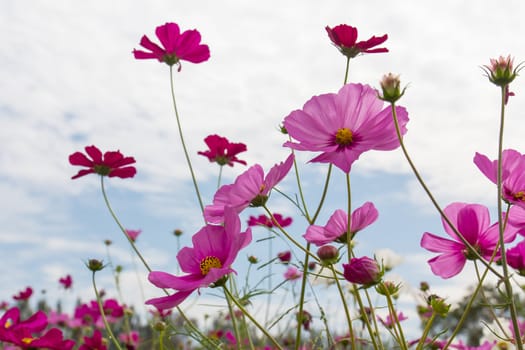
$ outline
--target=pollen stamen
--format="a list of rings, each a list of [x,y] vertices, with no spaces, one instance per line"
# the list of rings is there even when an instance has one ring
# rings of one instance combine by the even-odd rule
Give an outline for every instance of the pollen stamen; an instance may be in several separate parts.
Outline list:
[[[353,134],[351,130],[347,128],[339,128],[336,133],[335,137],[335,141],[338,145],[345,146],[350,145],[353,141]]]
[[[221,262],[217,257],[213,256],[208,256],[201,260],[200,265],[200,269],[203,276],[207,275],[212,268],[219,268],[223,267]]]

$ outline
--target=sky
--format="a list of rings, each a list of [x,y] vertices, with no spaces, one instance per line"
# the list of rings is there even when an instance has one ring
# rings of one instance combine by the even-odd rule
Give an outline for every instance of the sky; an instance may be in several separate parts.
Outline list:
[[[521,15],[525,9],[523,2],[513,0],[500,7],[489,1],[415,1],[395,2],[335,0],[321,4],[313,1],[141,1],[33,1],[5,0],[0,3],[0,135],[3,145],[0,151],[0,251],[4,261],[0,266],[0,300],[11,300],[11,296],[28,285],[47,292],[46,297],[69,300],[93,298],[89,273],[84,265],[89,258],[108,259],[104,239],[114,242],[109,248],[112,261],[125,267],[123,284],[129,284],[128,303],[139,303],[143,299],[136,286],[139,279],[147,299],[160,293],[146,282],[145,275],[104,205],[97,176],[70,180],[78,170],[67,163],[68,155],[93,144],[104,150],[118,150],[137,159],[137,175],[134,179],[106,181],[109,198],[122,223],[129,229],[143,229],[137,244],[153,268],[176,273],[177,242],[171,232],[178,227],[184,231],[180,244],[186,246],[202,224],[178,136],[170,98],[168,67],[155,61],[136,61],[131,53],[144,33],[153,39],[155,26],[176,21],[183,30],[197,28],[211,51],[210,61],[196,65],[183,61],[181,72],[175,74],[175,92],[187,144],[206,204],[212,200],[219,168],[196,153],[206,149],[203,138],[214,133],[248,145],[248,151],[240,157],[250,164],[260,163],[266,170],[288,156],[278,126],[291,111],[298,109],[314,95],[338,91],[344,79],[345,58],[330,44],[324,27],[343,23],[358,27],[360,40],[387,33],[389,53],[361,56],[351,61],[349,80],[377,87],[383,74],[394,72],[408,88],[399,104],[407,108],[410,120],[405,141],[413,160],[442,207],[454,201],[475,202],[494,208],[495,189],[471,162],[476,151],[495,158],[499,117],[499,90],[488,81],[480,67],[499,55],[513,55],[517,63],[525,59],[525,49],[520,39],[525,31]],[[418,247],[422,232],[443,233],[440,221],[399,151],[369,153],[362,155],[351,171],[354,206],[372,200],[380,212],[379,220],[358,237],[358,253],[370,256],[376,249],[389,248],[405,258],[397,272],[412,286],[425,279],[451,298],[465,288],[464,278],[445,281],[433,276],[425,261],[433,255]],[[523,79],[519,76],[510,89],[515,92],[507,107],[505,148],[523,149]],[[314,155],[300,153],[297,158],[311,203],[316,203],[327,167],[305,163]],[[335,173],[320,223],[324,225],[332,210],[345,206],[343,175]],[[297,219],[291,230],[299,239],[306,229],[292,206],[276,194],[271,199],[271,209]],[[57,280],[68,273],[74,276],[74,291],[60,291]],[[224,168],[222,183],[231,183],[246,167]],[[240,254],[240,260],[251,254],[265,255],[264,243],[255,243]],[[279,186],[284,192],[297,193],[292,175]],[[100,284],[111,291],[113,279],[109,271],[100,274]],[[254,240],[265,236],[264,230],[254,228]],[[281,240],[276,240],[275,251],[288,249]],[[261,211],[249,210],[242,215],[243,221]],[[276,280],[285,269],[276,265]],[[245,259],[236,269],[245,272]],[[463,275],[472,276],[470,268]]]

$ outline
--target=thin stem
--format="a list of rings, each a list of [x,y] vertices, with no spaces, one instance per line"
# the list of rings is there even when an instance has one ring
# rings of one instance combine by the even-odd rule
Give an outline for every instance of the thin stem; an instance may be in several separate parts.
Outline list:
[[[338,290],[340,296],[342,301],[349,330],[349,336],[351,343],[351,349],[357,349],[356,345],[356,341],[352,324],[352,320],[350,314],[350,313],[343,290],[339,282],[339,279],[333,265],[330,265],[329,267],[333,274]]]
[[[246,317],[248,317],[261,332],[270,340],[277,349],[282,350],[284,350],[283,349],[274,337],[250,314],[248,312],[242,305],[231,293],[226,287],[224,287],[224,291],[228,296],[236,305],[243,313]]]
[[[351,214],[352,206],[351,195],[350,174],[346,172],[346,178],[347,200],[348,198],[347,205],[347,230],[346,235],[347,241],[347,245],[348,261],[350,262],[353,253],[352,250],[352,246],[351,225]]]
[[[417,345],[416,350],[422,350],[424,346],[432,324],[437,314],[435,311],[433,311],[431,316],[428,320],[422,335]],[[446,349],[446,345],[445,347],[442,349]]]
[[[170,84],[172,100],[179,134],[184,153],[190,173],[199,204],[202,214],[204,211],[204,207],[196,179],[191,162],[186,146],[183,135],[179,114],[177,108],[174,89],[173,66],[170,66]]]
[[[271,305],[272,294],[272,263],[270,263],[268,265],[268,285],[267,306],[265,312],[265,325],[269,324],[268,323],[269,313],[270,310],[269,305]],[[273,238],[271,229],[268,229],[268,259],[270,262],[273,258]]]
[[[229,297],[225,286],[223,286],[223,290],[224,290],[230,316],[236,340],[237,340],[236,345],[237,349],[241,349],[242,340],[239,332],[238,327],[236,320],[235,315],[233,308],[231,299]]]
[[[301,289],[299,302],[298,317],[299,321],[303,316],[304,303],[306,287],[307,279],[308,268],[309,258],[309,254],[305,254],[303,266],[303,272],[301,285]],[[296,334],[295,350],[299,349],[301,341],[301,330],[302,332],[301,322],[299,322],[297,329]],[[306,246],[306,251],[310,252],[311,245],[309,241]]]
[[[220,167],[219,165],[219,171],[217,183],[217,191],[220,188],[222,176],[223,168],[222,164]]]
[[[363,303],[357,287],[355,284],[352,284],[353,290],[353,294],[359,306],[359,310],[361,311],[361,315],[363,319],[368,331],[375,350],[379,349],[374,332],[372,328],[369,320]]]
[[[502,278],[503,276],[485,261],[481,255],[477,251],[464,237],[450,220],[444,212],[428,188],[425,183],[411,159],[406,148],[404,144],[402,135],[401,134],[397,117],[397,114],[394,102],[391,102],[391,108],[396,132],[402,151],[414,174],[420,184],[432,203],[443,219],[454,232],[465,246],[468,248],[469,252],[475,256],[478,259],[498,277]]]
[[[514,339],[518,350],[523,350],[523,343],[520,335],[517,311],[513,295],[512,285],[509,278],[509,272],[507,264],[506,252],[505,251],[504,230],[503,223],[501,219],[502,205],[502,162],[503,142],[505,111],[506,86],[501,86],[501,108],[500,125],[498,143],[498,156],[497,179],[497,203],[499,236],[501,260],[503,272],[503,281],[509,302],[510,314],[514,330]]]
[[[377,322],[377,318],[375,312],[370,296],[367,289],[364,289],[365,295],[367,299],[368,305],[369,303],[370,312],[373,324],[376,332],[375,334],[379,334],[379,330]],[[383,343],[380,337],[379,339],[379,344],[382,350],[383,349],[384,349]]]
[[[310,215],[309,215],[304,195],[301,184],[300,177],[296,160],[295,156],[293,161],[294,167],[294,171],[296,176],[296,180],[298,188],[299,194],[303,208],[305,217],[309,223],[310,221]],[[294,154],[294,152],[292,149],[292,154]]]
[[[343,85],[345,85],[347,83],[348,79],[349,69],[350,57],[347,57],[346,65],[345,74]]]
[[[92,283],[95,293],[97,302],[102,319],[105,327],[108,333],[110,339],[118,350],[122,350],[122,349],[117,339],[113,333],[111,328],[106,318],[101,298],[96,285],[95,275],[95,271],[92,271]]]
[[[314,224],[319,214],[326,198],[327,193],[331,175],[333,165],[330,163],[328,167],[325,183],[320,201],[317,209],[314,215],[309,222],[310,225]]]
[[[391,295],[390,295],[388,287],[384,286],[383,290],[385,291],[385,295],[387,300],[388,307],[391,315],[391,317],[394,322],[394,328],[395,332],[398,336],[399,337],[398,342],[401,348],[405,350],[408,350],[408,348],[406,340],[404,336],[403,329],[400,323]],[[399,331],[396,331],[396,327],[397,329]]]

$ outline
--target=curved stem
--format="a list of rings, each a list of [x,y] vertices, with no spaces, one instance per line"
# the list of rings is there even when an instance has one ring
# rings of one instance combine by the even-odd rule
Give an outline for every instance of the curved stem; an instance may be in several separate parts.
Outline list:
[[[303,266],[303,272],[301,286],[298,314],[298,320],[300,321],[303,315],[304,303],[306,287],[308,270],[309,254],[305,254]],[[295,350],[298,350],[301,342],[301,330],[302,332],[301,322],[299,322],[297,329],[296,334]],[[306,251],[310,252],[311,245],[309,241],[306,246]]]
[[[246,317],[248,317],[261,332],[270,340],[277,349],[282,350],[284,350],[283,349],[274,337],[251,315],[231,293],[225,286],[224,290],[227,295],[236,305],[243,313]]]
[[[298,188],[299,194],[303,208],[304,214],[308,222],[310,222],[310,215],[309,215],[304,195],[304,192],[303,192],[298,169],[296,158],[294,156],[294,162],[293,160],[294,167],[294,171],[296,176],[296,180]],[[292,149],[292,154],[294,154],[294,152]]]
[[[396,112],[395,103],[391,103],[391,108],[396,132],[402,151],[414,174],[420,184],[434,206],[439,213],[442,218],[449,226],[454,232],[464,245],[468,248],[469,252],[482,262],[487,268],[498,277],[501,278],[504,277],[497,271],[487,262],[483,258],[477,251],[464,237],[450,220],[444,212],[428,188],[411,159],[405,146],[403,140],[400,130]]]
[[[397,327],[397,329],[398,330],[394,332],[399,336],[398,342],[402,350],[408,350],[408,346],[406,340],[404,336],[403,329],[401,325],[391,296],[387,287],[384,287],[383,290],[385,291],[385,295],[387,300],[388,308],[390,312],[392,320],[394,321],[394,331]]]
[[[431,328],[431,326],[437,314],[435,311],[433,311],[431,316],[428,320],[422,335],[417,345],[416,350],[422,350],[424,347],[426,340],[427,337]],[[442,349],[446,349],[446,345],[445,347]]]
[[[95,276],[95,271],[92,271],[92,283],[95,293],[97,302],[102,319],[105,327],[108,333],[109,337],[115,346],[118,350],[122,350],[122,349],[117,339],[113,333],[109,324],[106,318],[101,298],[96,285]]]
[[[359,306],[359,308],[362,317],[369,333],[374,349],[377,350],[379,349],[378,345],[376,341],[376,337],[373,330],[367,315],[365,307],[363,303],[357,287],[355,284],[352,284],[353,290],[353,294]]]
[[[509,300],[510,315],[514,330],[514,334],[515,344],[518,350],[523,350],[523,343],[520,334],[517,311],[513,296],[513,291],[511,282],[510,282],[505,249],[504,234],[504,227],[501,219],[502,207],[502,156],[505,112],[506,86],[501,86],[501,107],[500,124],[498,142],[498,156],[497,179],[497,200],[498,220],[499,236],[501,260],[503,272],[503,281],[506,293]]]
[[[326,177],[325,183],[320,201],[317,209],[314,215],[309,222],[310,225],[314,224],[319,214],[326,198],[327,193],[333,166],[330,162],[328,169]]]
[[[223,286],[223,290],[224,290],[230,316],[232,323],[232,328],[233,328],[236,340],[236,347],[237,349],[241,349],[242,340],[241,337],[238,327],[236,319],[231,300],[227,292],[226,293],[226,288],[227,287]]]
[[[174,90],[173,67],[174,66],[170,66],[170,83],[172,100],[179,134],[184,153],[190,173],[199,204],[202,214],[204,211],[204,207],[198,186],[189,155],[186,146],[183,135],[180,119],[177,108]]]

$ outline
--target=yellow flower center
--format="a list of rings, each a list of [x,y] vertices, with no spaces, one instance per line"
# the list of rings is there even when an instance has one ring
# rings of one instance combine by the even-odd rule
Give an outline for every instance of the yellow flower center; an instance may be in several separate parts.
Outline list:
[[[221,268],[222,266],[221,261],[216,257],[212,256],[208,256],[201,260],[200,265],[200,269],[203,276],[207,275],[212,268]]]
[[[353,141],[353,134],[351,130],[347,128],[341,128],[337,130],[335,137],[335,142],[340,145],[342,146],[346,146],[352,143]]]
[[[32,343],[34,339],[29,337],[24,337],[26,338],[22,338],[22,342],[29,345],[30,344]]]
[[[513,196],[515,200],[521,201],[525,201],[525,193],[524,191],[520,191],[516,193]]]
[[[12,326],[13,323],[11,319],[9,319],[5,322],[4,327],[6,329],[7,329]]]

